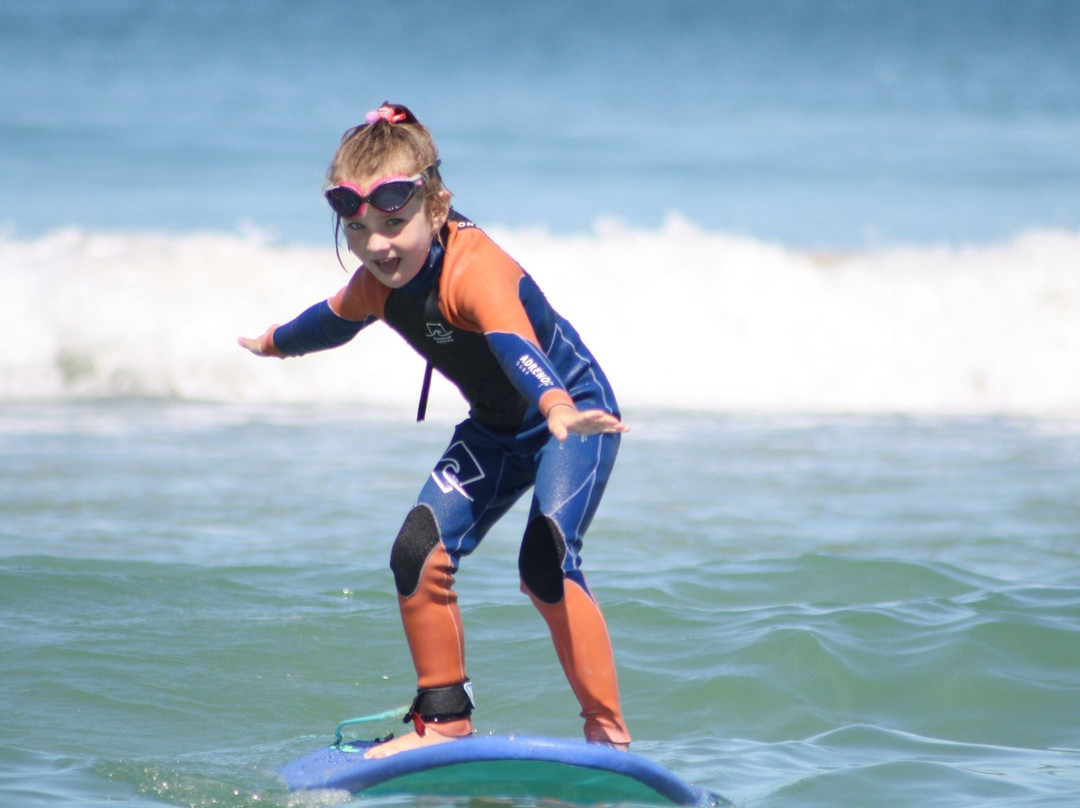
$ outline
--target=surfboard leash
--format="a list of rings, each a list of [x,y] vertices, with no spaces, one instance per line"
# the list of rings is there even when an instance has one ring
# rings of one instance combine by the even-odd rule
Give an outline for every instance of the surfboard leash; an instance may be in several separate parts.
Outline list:
[[[345,720],[338,724],[335,731],[335,740],[333,746],[341,748],[343,737],[343,730],[348,727],[388,720],[402,718],[409,712],[411,705],[404,705],[399,707],[376,714],[353,718]],[[389,738],[379,739],[377,740],[388,740],[393,737],[392,732]]]

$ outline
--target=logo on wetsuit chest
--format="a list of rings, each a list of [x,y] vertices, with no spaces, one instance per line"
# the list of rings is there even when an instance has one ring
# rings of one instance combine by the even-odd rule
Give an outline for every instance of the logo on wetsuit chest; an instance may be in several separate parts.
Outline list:
[[[441,345],[448,344],[453,342],[453,331],[445,325],[441,323],[432,323],[430,322],[425,324],[427,329],[426,336],[435,340],[435,342]]]

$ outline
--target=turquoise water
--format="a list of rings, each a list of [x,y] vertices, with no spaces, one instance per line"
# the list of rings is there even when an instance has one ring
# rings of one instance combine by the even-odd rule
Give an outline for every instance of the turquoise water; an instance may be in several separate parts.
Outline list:
[[[1080,431],[1074,422],[1039,419],[684,415],[642,412],[633,421],[609,494],[586,543],[585,562],[611,628],[636,751],[743,806],[1072,806],[1080,796],[1080,535]],[[405,703],[414,686],[385,561],[398,524],[448,432],[446,423],[415,424],[363,408],[267,407],[116,400],[7,406],[0,422],[0,618],[4,626],[0,667],[0,805],[297,806],[336,804],[345,797],[288,795],[273,772],[284,763],[328,741],[337,720]],[[525,514],[511,514],[464,567],[459,579],[480,731],[579,737],[579,719],[541,621],[516,587],[516,542]],[[402,805],[400,797],[364,801],[364,805]]]

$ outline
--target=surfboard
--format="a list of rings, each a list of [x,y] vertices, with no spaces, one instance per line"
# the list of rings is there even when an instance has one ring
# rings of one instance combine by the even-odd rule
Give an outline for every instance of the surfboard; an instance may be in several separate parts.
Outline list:
[[[625,803],[714,807],[731,804],[709,791],[687,783],[657,763],[636,754],[566,739],[520,736],[473,736],[456,741],[403,752],[384,759],[365,760],[363,755],[376,741],[340,742],[313,752],[285,766],[281,773],[291,790],[335,789],[368,795],[398,794],[510,798],[551,799],[574,804]]]

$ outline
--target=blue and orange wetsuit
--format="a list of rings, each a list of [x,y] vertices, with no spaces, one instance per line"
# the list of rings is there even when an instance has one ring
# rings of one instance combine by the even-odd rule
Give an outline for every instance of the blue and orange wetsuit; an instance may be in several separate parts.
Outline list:
[[[470,417],[459,425],[396,537],[390,557],[403,623],[419,681],[414,710],[425,722],[455,721],[471,714],[472,702],[465,666],[462,624],[452,585],[460,560],[474,550],[490,528],[532,486],[533,500],[519,555],[520,583],[548,624],[560,662],[582,709],[587,741],[628,743],[630,739],[621,712],[614,661],[606,625],[581,570],[581,542],[598,506],[618,450],[619,434],[574,436],[561,443],[547,431],[547,411],[562,402],[619,415],[613,392],[601,369],[572,326],[553,309],[531,277],[472,223],[453,213],[419,274],[401,289],[389,289],[361,266],[336,296],[314,306],[273,333],[274,347],[283,355],[297,355],[342,344],[375,320],[383,320],[460,389],[470,406]]]

